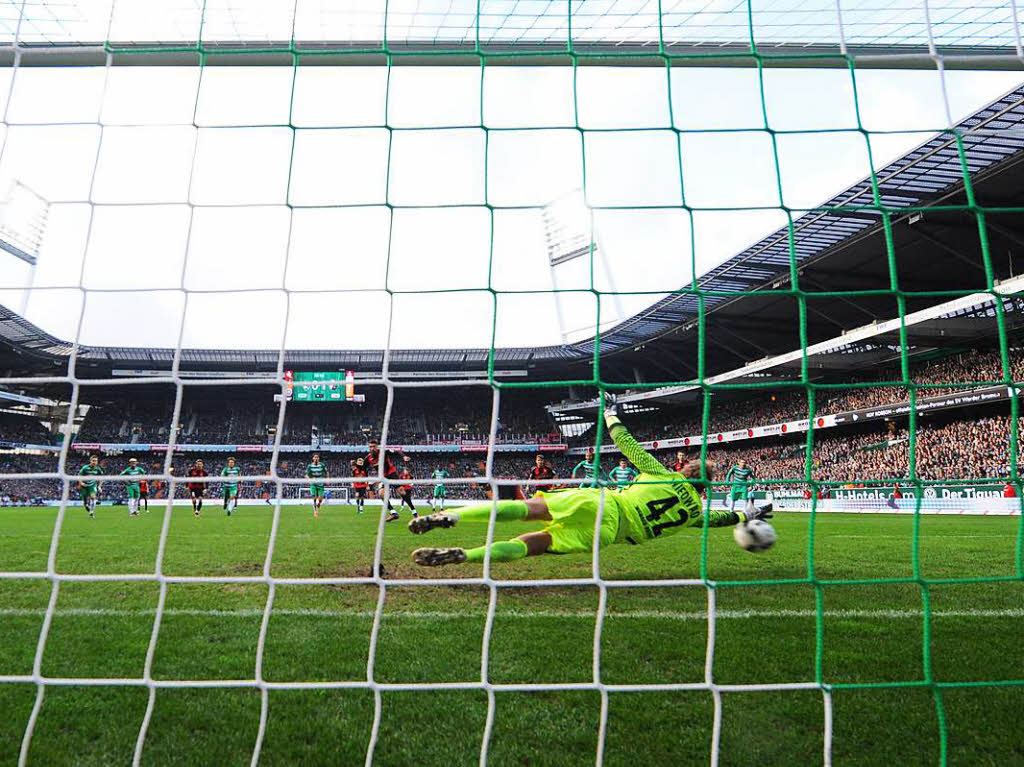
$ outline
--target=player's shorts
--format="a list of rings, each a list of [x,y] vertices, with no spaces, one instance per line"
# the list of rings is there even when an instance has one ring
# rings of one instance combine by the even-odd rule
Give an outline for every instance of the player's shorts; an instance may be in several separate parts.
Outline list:
[[[600,507],[601,489],[564,488],[558,490],[540,491],[535,495],[544,498],[552,518],[543,529],[553,537],[548,551],[561,554],[592,552],[595,528]],[[612,544],[615,540],[619,522],[619,511],[611,494],[606,494],[600,533],[600,543],[602,547]]]
[[[136,486],[128,486],[127,491],[127,497],[130,499],[136,499],[140,498],[140,489]]]
[[[238,490],[237,486],[229,486],[224,488],[223,493],[223,498],[235,498],[238,494]]]
[[[205,491],[205,487],[200,488],[190,488],[189,490],[190,496],[194,499],[201,499],[204,495]]]
[[[92,487],[83,487],[79,489],[79,494],[81,499],[83,503],[95,497],[96,497],[96,488]]]
[[[140,498],[144,498],[148,497],[148,487],[144,486],[140,486],[139,490]]]
[[[311,496],[316,497],[323,497],[325,493],[325,486],[322,484],[311,484],[309,488]]]
[[[367,497],[368,487],[353,487],[353,492],[356,498],[363,499]]]
[[[752,497],[752,489],[743,485],[734,485],[730,487],[729,500],[738,499],[743,500]]]
[[[443,485],[436,485],[433,489],[433,497],[438,498],[446,496],[446,487]]]

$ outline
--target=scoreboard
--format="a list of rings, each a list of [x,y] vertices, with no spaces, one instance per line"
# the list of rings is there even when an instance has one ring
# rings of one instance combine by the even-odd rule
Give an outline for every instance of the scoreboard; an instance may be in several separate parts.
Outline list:
[[[342,402],[346,401],[361,402],[365,401],[365,396],[355,394],[354,372],[349,371],[306,372],[286,370],[284,374],[286,385],[286,396],[290,401],[331,402]]]

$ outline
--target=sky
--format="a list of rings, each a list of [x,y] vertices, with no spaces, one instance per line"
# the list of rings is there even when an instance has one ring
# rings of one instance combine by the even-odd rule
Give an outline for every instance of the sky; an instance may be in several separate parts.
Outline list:
[[[571,67],[393,67],[370,67],[308,67],[292,68],[207,67],[22,68],[0,71],[0,196],[17,180],[49,201],[47,229],[26,305],[24,263],[0,253],[0,301],[58,337],[90,344],[216,348],[458,348],[496,346],[546,345],[593,335],[597,305],[590,288],[621,294],[600,302],[603,327],[635,313],[785,224],[780,202],[771,138],[765,130],[756,69],[580,67],[574,96]],[[782,202],[794,209],[816,205],[869,174],[868,144],[877,169],[1024,81],[1022,72],[945,72],[919,71],[857,70],[856,105],[869,138],[857,131],[853,82],[847,70],[766,69],[763,78],[768,125],[776,131],[828,131],[777,135]],[[569,203],[559,220],[570,228],[593,221],[597,250],[592,272],[587,258],[549,269],[541,207],[583,188],[589,208]],[[552,288],[565,292],[558,307]]]

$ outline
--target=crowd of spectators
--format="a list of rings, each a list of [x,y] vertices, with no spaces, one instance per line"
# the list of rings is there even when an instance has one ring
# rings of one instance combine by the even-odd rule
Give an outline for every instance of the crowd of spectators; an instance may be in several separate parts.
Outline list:
[[[732,392],[727,396],[711,392],[708,433],[712,434],[774,423],[806,419],[810,413],[807,393],[803,388],[757,391],[744,400]],[[918,386],[917,395],[919,399],[986,385],[1004,378],[1001,358],[997,351],[972,350],[911,366],[909,381]],[[909,390],[901,385],[902,371],[890,368],[843,381],[842,386],[851,383],[865,385],[857,388],[817,388],[815,394],[815,416],[866,409],[909,400]],[[667,408],[631,416],[631,429],[638,439],[648,441],[680,436],[701,434],[703,430],[703,400],[699,399],[696,404],[685,408]],[[1024,381],[1024,349],[1011,348],[1009,352],[1010,374],[1013,381]],[[593,441],[593,429],[574,437],[571,444],[586,444]]]
[[[910,469],[910,438],[905,427],[887,426],[883,423],[862,433],[852,434],[837,430],[815,433],[809,477],[813,480],[843,485],[886,480],[971,480],[990,479],[1003,480],[1010,476],[1010,419],[1005,414],[971,419],[958,419],[936,422],[920,421],[917,426],[915,444],[915,463],[913,478]],[[742,458],[753,468],[762,488],[779,490],[788,485],[791,490],[794,483],[778,484],[774,480],[808,479],[804,435],[795,435],[781,444],[757,445],[742,442],[709,450],[708,457],[715,466],[718,480],[723,479],[728,468]],[[690,457],[698,457],[698,451],[690,451]]]
[[[46,445],[52,444],[56,441],[48,429],[37,419],[29,416],[13,413],[0,413],[0,440],[8,442],[24,443]]]
[[[388,423],[388,441],[393,444],[431,444],[488,440],[490,432],[493,396],[489,386],[397,389]],[[176,440],[177,444],[267,444],[273,441],[278,422],[279,408],[269,394],[259,398],[220,388],[183,396]],[[282,444],[359,444],[381,434],[387,402],[386,393],[380,386],[365,390],[366,402],[338,403],[291,402],[287,407],[281,437]],[[138,401],[127,393],[89,409],[76,436],[82,442],[167,444],[175,405],[172,396]],[[498,435],[501,442],[519,444],[560,442],[559,431],[544,407],[549,398],[541,392],[503,394],[499,411]]]

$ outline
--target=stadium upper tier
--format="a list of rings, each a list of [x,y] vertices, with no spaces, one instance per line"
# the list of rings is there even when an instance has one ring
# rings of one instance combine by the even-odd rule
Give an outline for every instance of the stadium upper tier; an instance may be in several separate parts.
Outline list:
[[[987,289],[990,277],[1001,280],[1024,271],[1024,217],[1020,212],[1020,190],[1024,184],[1024,92],[1022,86],[961,122],[954,131],[939,134],[869,178],[793,220],[792,231],[780,229],[704,275],[695,286],[685,286],[601,335],[602,380],[613,382],[635,381],[638,371],[644,380],[675,381],[692,378],[702,339],[708,376],[796,347],[804,325],[809,345],[894,314],[893,285],[904,293],[906,312],[928,308],[965,292]],[[0,366],[21,375],[60,374],[72,353],[73,343],[49,335],[8,308],[0,307]],[[539,376],[590,378],[594,351],[594,340],[560,346],[495,349],[493,366],[498,370],[526,370]],[[174,349],[89,346],[78,346],[76,375],[105,378],[115,368],[168,370],[176,356]],[[390,370],[482,371],[488,369],[489,349],[443,350],[391,350]],[[275,371],[279,362],[277,350],[182,349],[179,369]],[[285,352],[286,369],[349,369],[374,372],[383,369],[383,350],[291,350]],[[703,303],[705,322],[702,330],[697,320]],[[970,175],[970,189],[964,184],[964,168]],[[789,283],[795,272],[799,294]]]
[[[272,383],[242,386],[188,386],[183,389],[174,442],[184,450],[265,452],[278,443],[287,454],[321,445],[327,452],[355,452],[372,439],[381,440],[389,399],[383,386],[361,387],[362,402],[292,402],[281,418]],[[488,386],[398,388],[392,394],[386,442],[423,453],[438,449],[472,453],[485,451],[491,432],[493,397]],[[165,384],[117,386],[93,385],[81,387],[78,403],[89,407],[83,417],[76,419],[75,444],[84,449],[161,451],[169,444],[176,402],[174,387]],[[1024,382],[1024,354],[1018,346],[1008,347],[1008,379],[998,349],[975,349],[910,364],[908,381],[917,393],[919,413],[923,416],[984,408],[987,413],[1006,410],[1014,383]],[[741,442],[752,444],[806,431],[810,404],[805,389],[774,388],[761,391],[718,390],[710,395],[706,433],[710,444]],[[562,396],[566,390],[506,390],[500,398],[495,439],[501,452],[558,451],[592,445],[595,438],[595,413],[556,414],[548,398]],[[815,426],[821,430],[845,432],[860,424],[905,421],[912,388],[900,385],[901,373],[898,364],[856,376],[842,374],[823,377],[815,389]],[[633,434],[644,442],[665,447],[693,447],[700,444],[704,426],[703,399],[672,398],[621,404]],[[67,405],[39,402],[11,403],[0,415],[0,446],[60,444],[60,426],[67,422]]]

